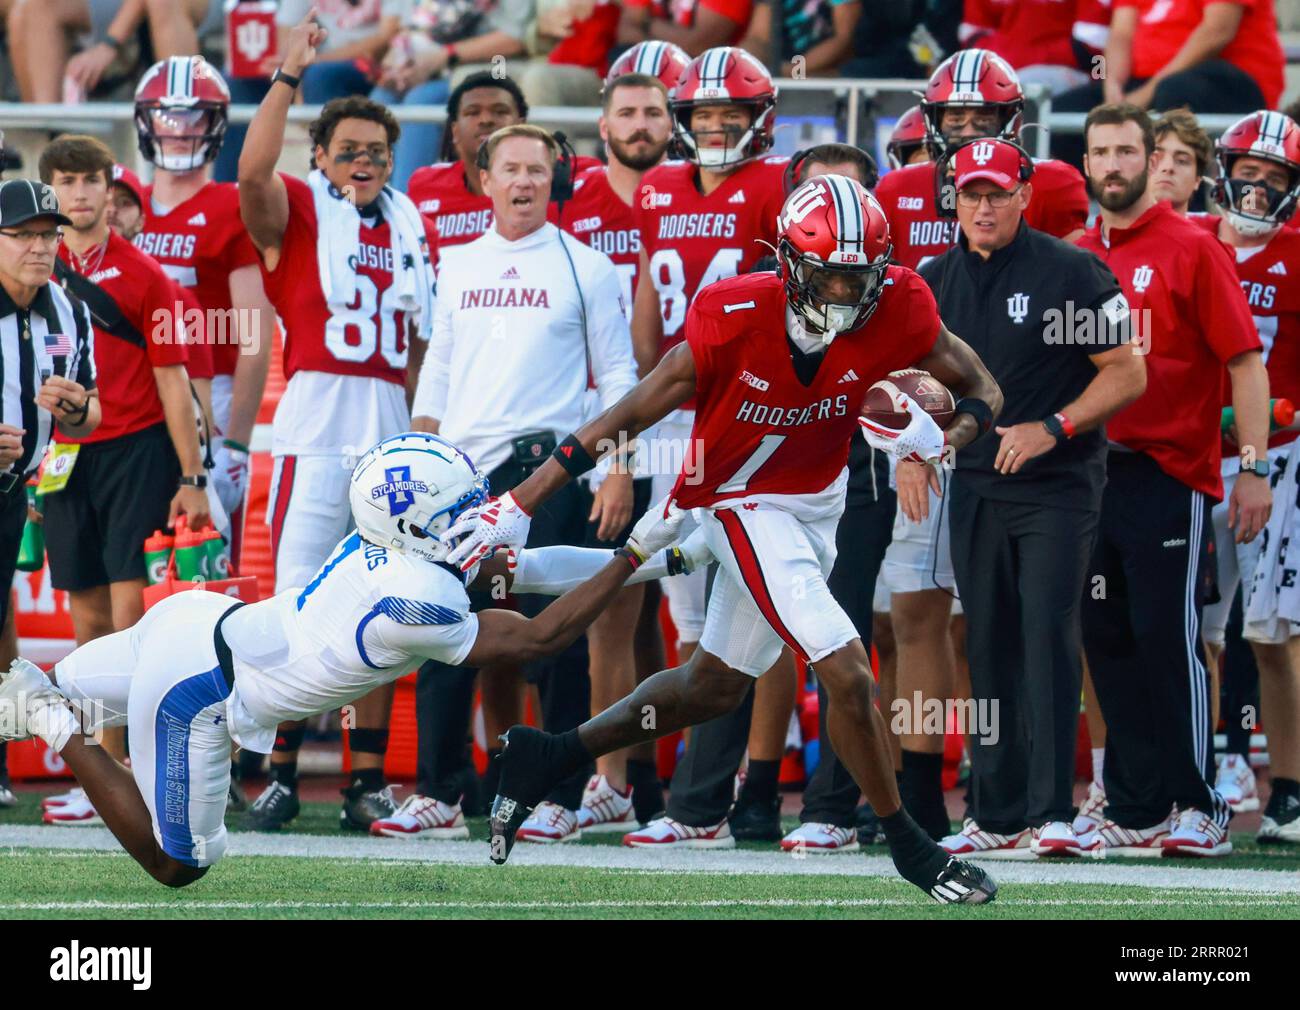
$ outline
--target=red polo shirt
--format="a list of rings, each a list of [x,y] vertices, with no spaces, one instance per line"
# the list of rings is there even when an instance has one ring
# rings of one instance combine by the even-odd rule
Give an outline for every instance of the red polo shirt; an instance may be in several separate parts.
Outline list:
[[[1108,421],[1105,429],[1110,440],[1153,457],[1166,474],[1218,500],[1224,495],[1220,470],[1220,424],[1223,366],[1237,354],[1262,348],[1247,302],[1238,284],[1235,267],[1217,238],[1160,202],[1152,206],[1128,228],[1112,228],[1103,242],[1100,219],[1078,242],[1108,264],[1120,283],[1134,316],[1134,328],[1146,349],[1147,387],[1143,395]]]

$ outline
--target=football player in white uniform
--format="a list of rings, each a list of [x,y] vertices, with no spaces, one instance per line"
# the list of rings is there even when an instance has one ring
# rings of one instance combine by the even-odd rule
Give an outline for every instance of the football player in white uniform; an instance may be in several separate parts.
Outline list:
[[[0,677],[0,738],[40,737],[67,762],[110,830],[152,877],[169,887],[190,884],[221,858],[227,842],[224,822],[232,742],[260,753],[270,752],[278,723],[334,709],[404,675],[429,657],[450,664],[519,663],[558,652],[576,639],[626,582],[658,578],[685,569],[681,550],[662,551],[676,539],[684,513],[661,503],[636,524],[625,546],[613,552],[561,546],[494,557],[464,578],[443,560],[454,544],[445,534],[461,515],[485,501],[487,480],[453,444],[433,435],[409,432],[379,442],[359,461],[348,492],[357,530],[340,542],[309,584],[248,606],[205,591],[184,591],[153,607],[134,627],[90,642],[56,665],[50,677],[22,658]],[[533,620],[502,609],[470,614],[468,584],[538,593],[572,590]],[[129,726],[133,761],[128,771],[85,734],[113,725]]]

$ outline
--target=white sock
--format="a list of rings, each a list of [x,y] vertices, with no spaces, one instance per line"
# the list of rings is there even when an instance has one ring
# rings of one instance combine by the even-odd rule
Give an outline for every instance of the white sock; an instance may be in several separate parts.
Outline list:
[[[1105,750],[1104,746],[1099,748],[1091,748],[1091,756],[1093,781],[1099,788],[1103,788],[1103,771]]]
[[[64,702],[52,696],[44,696],[28,702],[28,727],[34,735],[40,738],[55,753],[61,752],[73,735],[80,731],[80,726],[75,716]]]

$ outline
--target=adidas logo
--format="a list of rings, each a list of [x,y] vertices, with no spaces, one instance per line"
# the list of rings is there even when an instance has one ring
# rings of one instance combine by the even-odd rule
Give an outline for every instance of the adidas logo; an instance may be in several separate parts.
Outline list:
[[[1282,276],[1288,275],[1283,261],[1278,261],[1268,269],[1267,273]]]
[[[746,203],[743,190],[738,190],[733,196],[729,198],[728,203],[733,204],[742,204]]]
[[[519,279],[519,275],[516,269],[512,266],[501,275],[500,279],[505,280],[515,280]]]
[[[853,369],[849,369],[838,381],[837,384],[841,384],[860,381],[859,377]]]
[[[187,221],[187,224],[193,226],[206,226],[206,218],[204,213],[202,211]]]

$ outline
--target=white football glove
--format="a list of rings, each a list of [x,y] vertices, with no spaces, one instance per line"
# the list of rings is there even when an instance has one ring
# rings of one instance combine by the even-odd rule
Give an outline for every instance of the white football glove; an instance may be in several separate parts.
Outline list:
[[[643,562],[660,550],[675,544],[680,534],[680,529],[688,512],[675,505],[669,496],[650,508],[636,523],[628,538],[625,547],[640,557]]]
[[[228,447],[224,443],[217,447],[213,455],[212,485],[222,506],[228,514],[234,513],[243,502],[247,487],[248,475],[248,453]]]
[[[681,544],[679,548],[686,566],[685,574],[691,574],[713,563],[716,559],[708,544],[706,536],[703,529],[697,527]]]
[[[909,424],[901,430],[887,428],[861,416],[857,419],[867,441],[873,448],[891,455],[897,459],[923,463],[936,462],[942,458],[946,442],[945,433],[925,410],[912,398],[901,391],[896,398],[896,407],[909,413],[911,417]]]
[[[447,562],[466,572],[498,549],[519,549],[525,546],[532,518],[516,503],[510,492],[497,499],[493,499],[480,508],[467,511],[444,535],[447,540],[464,534],[466,538],[447,555]]]

